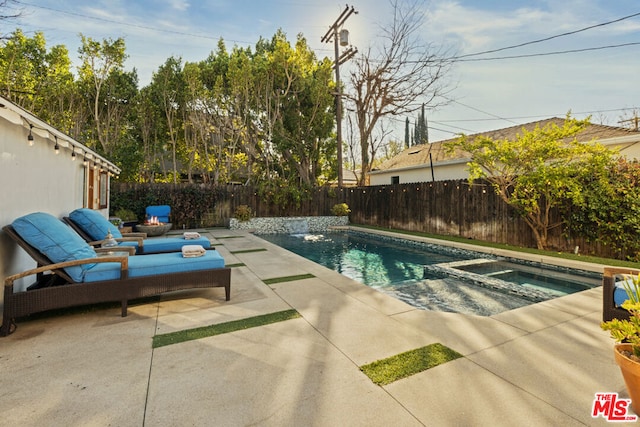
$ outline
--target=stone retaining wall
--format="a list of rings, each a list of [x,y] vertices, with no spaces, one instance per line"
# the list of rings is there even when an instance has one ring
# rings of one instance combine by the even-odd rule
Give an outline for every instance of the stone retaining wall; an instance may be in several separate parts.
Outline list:
[[[240,221],[234,218],[230,218],[229,228],[232,230],[248,230],[257,234],[266,234],[287,233],[292,234],[309,232],[313,233],[326,231],[328,228],[336,226],[348,226],[348,216],[318,216],[316,217],[264,217],[252,218],[248,221]]]

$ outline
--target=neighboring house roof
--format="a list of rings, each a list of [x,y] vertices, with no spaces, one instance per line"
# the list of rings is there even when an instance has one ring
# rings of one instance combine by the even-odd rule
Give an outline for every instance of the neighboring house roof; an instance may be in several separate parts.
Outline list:
[[[470,157],[469,153],[459,150],[449,154],[444,148],[447,143],[457,141],[458,137],[437,142],[417,145],[407,148],[396,156],[384,162],[371,173],[407,169],[418,167],[423,167],[430,164],[464,163],[468,162]],[[591,124],[575,136],[580,142],[587,142],[595,139],[606,145],[607,140],[615,143],[640,141],[640,132],[624,128],[595,124]],[[469,135],[466,136],[471,139],[481,136],[485,136],[495,140],[501,139],[514,140],[525,129],[531,132],[537,125],[541,128],[552,123],[562,127],[566,119],[555,117],[548,119],[496,130]]]
[[[49,140],[52,144],[57,143],[60,149],[65,149],[75,153],[82,160],[82,158],[100,165],[113,174],[119,175],[121,171],[116,165],[86,146],[41,120],[30,112],[15,104],[5,98],[0,96],[0,117],[4,118],[15,125],[22,126],[33,133],[41,137]],[[52,155],[55,155],[52,149]]]

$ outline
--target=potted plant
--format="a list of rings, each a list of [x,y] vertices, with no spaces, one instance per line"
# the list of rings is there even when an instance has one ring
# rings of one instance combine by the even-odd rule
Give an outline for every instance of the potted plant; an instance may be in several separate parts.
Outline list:
[[[625,382],[626,387],[632,402],[632,406],[636,414],[640,414],[640,274],[636,277],[627,275],[621,283],[627,293],[628,299],[622,304],[622,308],[626,309],[630,314],[629,319],[613,319],[601,324],[602,329],[610,332],[611,336],[616,342],[614,349],[614,355],[616,362],[620,368]]]

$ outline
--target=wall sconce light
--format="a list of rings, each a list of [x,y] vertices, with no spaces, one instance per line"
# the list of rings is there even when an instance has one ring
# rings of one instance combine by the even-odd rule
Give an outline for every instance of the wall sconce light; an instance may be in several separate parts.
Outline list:
[[[88,166],[89,165],[89,161],[86,156],[86,153],[83,152],[83,162],[84,166]]]
[[[72,161],[75,161],[76,159],[75,147],[72,147],[72,156],[71,154]]]
[[[56,154],[59,154],[59,150],[60,150],[58,143],[57,136],[54,136],[55,140],[55,144],[54,149]]]
[[[28,142],[29,146],[33,146],[34,142],[34,137],[32,133],[33,125],[34,124],[29,124],[30,128],[29,129],[29,133],[27,137]]]

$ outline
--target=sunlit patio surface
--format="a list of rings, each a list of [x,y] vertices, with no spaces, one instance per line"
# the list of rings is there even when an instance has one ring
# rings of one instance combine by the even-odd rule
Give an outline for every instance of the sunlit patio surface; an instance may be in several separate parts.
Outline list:
[[[271,426],[555,426],[608,425],[604,417],[591,417],[595,393],[614,392],[628,399],[621,374],[613,359],[613,342],[600,327],[602,304],[601,287],[487,317],[419,310],[247,233],[222,229],[199,230],[208,237],[232,268],[232,300],[225,303],[223,288],[196,290],[131,304],[128,317],[121,318],[119,305],[96,307],[19,321],[17,332],[0,340],[0,426],[246,426],[250,425]],[[462,353],[464,357],[383,386],[376,385],[360,371],[359,366],[436,342]],[[302,314],[300,318],[152,349],[152,337],[156,335],[292,309]],[[267,285],[262,280],[299,275],[307,278]]]

